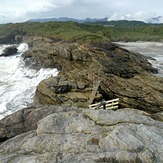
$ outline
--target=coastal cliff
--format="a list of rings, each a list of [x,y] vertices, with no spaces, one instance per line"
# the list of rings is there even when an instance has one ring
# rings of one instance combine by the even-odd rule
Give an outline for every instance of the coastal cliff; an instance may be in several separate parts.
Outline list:
[[[156,77],[157,70],[151,66],[146,57],[126,50],[113,43],[85,44],[70,42],[57,42],[50,38],[42,37],[32,37],[25,40],[29,45],[29,50],[23,54],[25,66],[38,69],[42,67],[47,68],[58,68],[59,74],[55,77],[51,77],[42,81],[37,87],[35,94],[33,106],[21,110],[0,120],[0,162],[4,163],[7,162],[12,163],[23,162],[27,163],[31,162],[52,163],[73,163],[77,162],[98,163],[106,162],[113,163],[115,162],[120,163],[126,162],[133,163],[139,163],[152,162],[156,163],[163,162],[162,152],[163,154],[163,124],[162,120],[163,106],[163,78]],[[115,98],[120,98],[119,110],[91,110],[87,108],[89,104],[101,101],[102,99],[109,100]]]

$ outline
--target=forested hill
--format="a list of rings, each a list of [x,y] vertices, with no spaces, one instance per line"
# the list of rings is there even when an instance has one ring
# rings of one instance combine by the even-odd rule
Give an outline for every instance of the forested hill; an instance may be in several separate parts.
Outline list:
[[[16,36],[18,35],[23,36],[35,36],[48,37],[52,38],[57,41],[63,41],[87,43],[95,43],[113,41],[163,41],[163,24],[147,24],[143,22],[137,21],[112,21],[108,22],[104,21],[98,21],[100,22],[92,23],[88,23],[66,22],[34,22],[14,23],[16,24],[11,23],[2,25],[1,23],[0,28],[0,43],[14,43],[15,37]]]
[[[158,26],[163,25],[163,24],[160,24],[146,23],[142,21],[132,20],[114,20],[108,21],[108,18],[107,17],[100,19],[95,18],[93,19],[89,18],[85,19],[77,19],[65,17],[62,17],[58,18],[53,18],[37,19],[31,19],[26,22],[51,22],[49,21],[58,22],[68,22],[72,21],[70,22],[85,23],[96,24],[107,25],[124,26],[151,26],[151,25],[154,26]]]
[[[129,27],[134,26],[147,26],[152,25],[141,21],[137,21],[131,20],[133,21],[123,20],[119,20],[117,21],[113,20],[111,21],[101,21],[91,22],[91,24],[96,24],[107,25],[111,25],[120,27],[125,26],[131,26]]]

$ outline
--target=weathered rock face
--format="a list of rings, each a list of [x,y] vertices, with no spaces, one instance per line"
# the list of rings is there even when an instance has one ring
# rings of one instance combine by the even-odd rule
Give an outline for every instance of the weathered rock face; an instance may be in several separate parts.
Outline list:
[[[51,106],[49,110],[47,106],[39,111],[48,112],[51,110],[57,110],[57,112],[49,114],[40,120],[36,129],[20,135],[8,140],[0,145],[0,162],[3,163],[7,162],[14,163],[22,162],[27,163],[31,162],[50,163],[57,163],[61,162],[66,163],[74,163],[78,162],[97,163],[104,162],[115,163],[121,163],[125,162],[132,163],[141,163],[150,162],[159,163],[163,162],[163,123],[151,119],[147,113],[133,109],[126,108],[115,111],[109,110],[94,110],[63,107],[59,109],[54,108]],[[33,117],[40,113],[33,110],[30,113]]]
[[[52,77],[43,81],[38,85],[35,96],[34,102],[37,106],[38,104],[69,105],[73,105],[81,107],[85,107],[92,103],[103,99],[108,100],[114,98],[120,98],[120,107],[133,107],[137,109],[144,110],[151,112],[158,112],[163,111],[163,78],[158,78],[151,73],[157,73],[157,70],[151,67],[151,65],[144,56],[137,53],[133,53],[118,47],[117,45],[110,43],[106,45],[98,45],[94,46],[82,45],[75,43],[55,43],[51,40],[42,41],[38,40],[31,43],[30,50],[23,54],[25,61],[31,61],[35,67],[56,67],[60,72],[57,77]]]
[[[4,57],[9,56],[10,56],[16,53],[17,53],[18,50],[16,46],[11,46],[9,47],[8,47],[4,49],[2,54],[0,56],[6,56]]]
[[[65,107],[52,106],[36,107],[38,108],[31,106],[33,107],[29,107],[16,112],[0,120],[0,143],[5,141],[10,138],[15,137],[15,136],[31,130],[33,130],[37,128],[37,122],[48,115],[59,112],[66,112],[67,110],[67,108]],[[69,111],[74,108],[68,108],[68,109]]]

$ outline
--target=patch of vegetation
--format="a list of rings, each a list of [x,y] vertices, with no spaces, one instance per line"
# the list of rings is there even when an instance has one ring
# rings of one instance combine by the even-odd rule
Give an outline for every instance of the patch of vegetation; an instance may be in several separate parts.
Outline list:
[[[94,43],[99,42],[108,42],[109,40],[107,37],[103,36],[100,34],[91,32],[81,27],[78,23],[72,22],[48,22],[44,23],[43,23],[29,22],[25,23],[7,24],[3,26],[0,26],[0,36],[14,35],[33,36],[42,36],[47,37],[56,38],[60,40],[66,41],[77,42]]]
[[[13,39],[15,35],[30,36],[35,36],[48,37],[64,41],[72,42],[91,43],[104,43],[110,41],[163,41],[163,24],[158,24],[160,25],[154,24],[147,24],[142,22],[136,21],[112,21],[108,22],[102,21],[104,22],[97,22],[93,24],[87,23],[82,24],[74,22],[43,22],[45,23],[35,22],[16,23],[14,24],[12,23],[0,25],[0,37],[4,36],[8,38],[9,39]]]
[[[131,41],[163,41],[163,24],[147,24],[142,22],[132,21],[111,21],[106,24],[103,22],[100,23],[105,25],[93,24],[83,24],[81,25],[83,29],[93,33],[97,33],[108,38],[109,38],[110,41],[126,41],[124,42]],[[98,21],[97,23],[99,23]]]

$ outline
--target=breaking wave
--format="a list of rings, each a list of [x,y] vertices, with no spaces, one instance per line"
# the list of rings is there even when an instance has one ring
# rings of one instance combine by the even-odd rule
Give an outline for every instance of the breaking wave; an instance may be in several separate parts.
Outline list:
[[[33,98],[36,88],[40,81],[51,76],[56,76],[58,73],[57,69],[46,69],[42,68],[39,70],[29,68],[25,67],[23,59],[21,56],[24,52],[28,50],[28,44],[24,43],[23,43],[19,45],[17,54],[9,57],[0,57],[0,119],[1,119],[5,116],[25,107],[31,105],[33,101]],[[0,53],[2,53],[2,50],[6,48],[9,45],[0,45]]]

